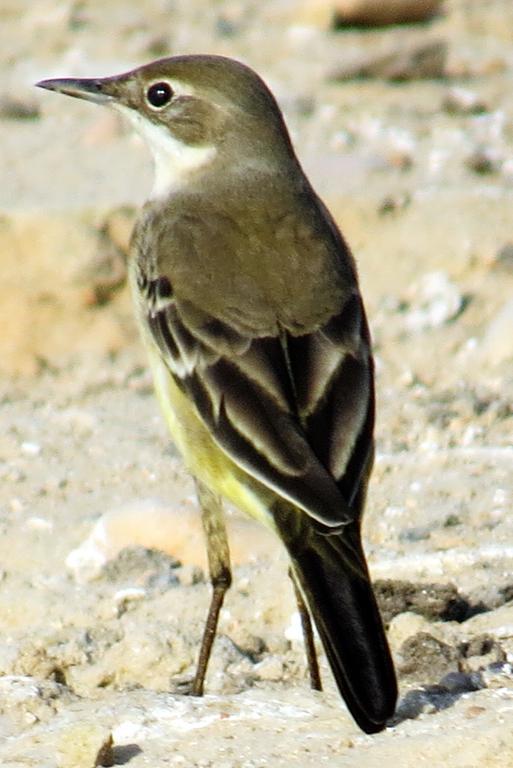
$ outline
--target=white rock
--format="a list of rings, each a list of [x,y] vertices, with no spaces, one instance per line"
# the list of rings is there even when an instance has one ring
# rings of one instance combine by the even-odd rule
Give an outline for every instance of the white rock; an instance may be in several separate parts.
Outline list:
[[[33,530],[45,531],[49,531],[53,530],[53,522],[49,519],[38,516],[30,516],[26,521],[26,527]]]
[[[284,633],[286,639],[293,643],[296,642],[302,642],[303,637],[302,630],[301,619],[299,614],[296,610],[291,616],[289,624],[286,628]]]
[[[445,272],[436,271],[425,274],[411,289],[410,309],[405,318],[406,326],[412,331],[419,331],[441,327],[456,316],[460,312],[463,302],[463,297],[458,287],[448,276]]]
[[[106,562],[114,558],[122,549],[132,546],[139,546],[171,552],[173,542],[179,539],[181,531],[177,526],[178,514],[157,499],[140,499],[116,509],[106,512],[95,524],[89,535],[80,546],[70,552],[66,559],[66,565],[80,584],[97,578]],[[185,534],[189,529],[184,525]]]
[[[119,590],[115,593],[113,599],[116,606],[119,610],[126,608],[127,604],[131,602],[137,602],[143,600],[147,595],[147,590],[139,587],[127,587]]]
[[[103,567],[109,558],[106,553],[106,547],[96,535],[98,524],[88,538],[77,548],[71,551],[68,555],[65,562],[67,567],[72,573],[75,579],[79,583],[84,583],[93,580],[99,576]]]
[[[22,453],[26,456],[31,456],[29,457],[38,456],[41,452],[41,446],[34,442],[26,441],[21,444],[20,448]]]

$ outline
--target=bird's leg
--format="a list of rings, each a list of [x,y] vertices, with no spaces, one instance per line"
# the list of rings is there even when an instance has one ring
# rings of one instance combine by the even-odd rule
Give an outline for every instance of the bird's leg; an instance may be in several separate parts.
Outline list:
[[[314,636],[311,619],[310,615],[292,568],[289,568],[289,576],[293,584],[298,611],[300,616],[306,656],[310,679],[310,685],[313,690],[322,691],[322,685],[316,650],[314,640]]]
[[[195,677],[192,685],[191,694],[197,696],[203,696],[204,681],[211,652],[216,633],[220,611],[222,606],[225,594],[231,584],[232,578],[231,574],[229,548],[221,498],[212,492],[196,479],[196,490],[202,513],[202,522],[206,540],[209,574],[212,587],[212,596],[201,644]]]

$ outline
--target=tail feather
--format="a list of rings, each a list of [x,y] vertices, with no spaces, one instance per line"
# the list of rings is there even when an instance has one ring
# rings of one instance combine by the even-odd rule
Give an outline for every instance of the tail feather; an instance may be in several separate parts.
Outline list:
[[[314,531],[297,547],[289,541],[288,546],[294,569],[312,615],[340,692],[358,725],[367,733],[380,732],[394,712],[397,698],[397,686],[393,664],[379,611],[369,578],[365,558],[358,533],[353,526],[348,526],[343,533],[327,536]],[[350,537],[350,547],[346,546]]]

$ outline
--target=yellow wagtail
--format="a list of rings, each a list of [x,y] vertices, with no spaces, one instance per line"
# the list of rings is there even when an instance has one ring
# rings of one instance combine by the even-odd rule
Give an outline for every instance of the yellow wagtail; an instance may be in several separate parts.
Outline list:
[[[216,56],[181,56],[164,59],[117,76],[99,79],[56,79],[39,82],[40,87],[118,108],[146,139],[155,159],[155,182],[150,201],[144,206],[133,235],[130,274],[138,322],[149,354],[157,392],[172,435],[196,481],[206,537],[213,593],[192,691],[200,696],[224,595],[232,580],[221,502],[222,496],[271,528],[287,548],[303,622],[312,686],[321,688],[307,606],[315,622],[338,687],[358,725],[368,733],[380,731],[394,711],[397,693],[394,670],[361,544],[360,525],[373,458],[374,397],[373,364],[369,333],[353,258],[330,213],[315,194],[296,157],[280,110],[268,88],[252,70],[236,61]]]

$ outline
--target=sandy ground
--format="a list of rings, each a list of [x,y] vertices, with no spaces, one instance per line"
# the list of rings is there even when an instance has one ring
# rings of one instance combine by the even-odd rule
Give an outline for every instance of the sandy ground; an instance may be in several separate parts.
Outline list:
[[[513,524],[511,519],[513,440],[513,230],[513,11],[508,1],[447,0],[444,13],[427,25],[376,30],[330,30],[323,3],[259,2],[29,2],[4,0],[0,12],[0,143],[4,158],[0,170],[0,370],[0,766],[91,768],[96,764],[246,768],[295,766],[504,768],[513,764]],[[42,77],[107,75],[169,53],[202,51],[233,55],[256,67],[277,93],[305,167],[338,219],[357,256],[375,343],[379,405],[377,431],[378,454],[365,521],[365,540],[399,674],[402,695],[396,717],[384,733],[369,738],[358,731],[336,693],[323,659],[325,693],[315,694],[308,689],[297,618],[283,554],[266,532],[229,510],[235,569],[207,681],[208,696],[198,701],[180,694],[180,682],[191,677],[209,596],[199,522],[192,488],[161,422],[134,327],[124,277],[127,242],[136,209],[150,186],[150,165],[146,149],[110,113],[31,88]],[[356,57],[430,38],[444,40],[449,48],[444,78],[390,83],[377,76],[365,81],[335,82],[329,75]]]

